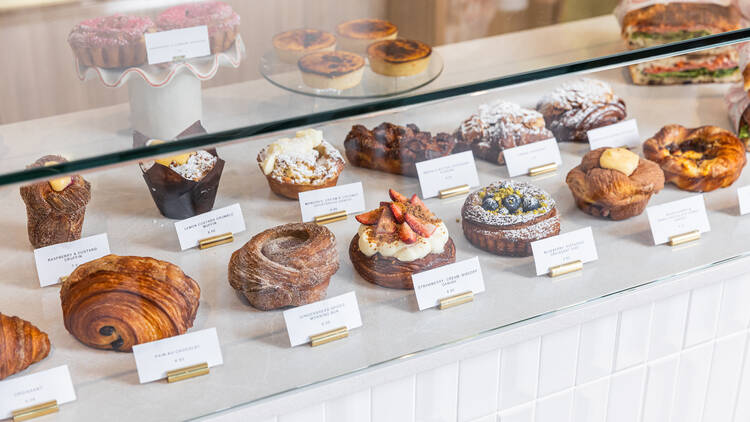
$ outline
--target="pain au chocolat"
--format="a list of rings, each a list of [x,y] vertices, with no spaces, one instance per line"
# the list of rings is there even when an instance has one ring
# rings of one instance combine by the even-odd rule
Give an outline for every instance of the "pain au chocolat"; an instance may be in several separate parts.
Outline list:
[[[60,294],[65,328],[82,343],[93,348],[130,352],[133,346],[183,334],[192,326],[199,304],[200,286],[178,267],[170,263],[146,257],[108,255],[78,266],[63,283]]]

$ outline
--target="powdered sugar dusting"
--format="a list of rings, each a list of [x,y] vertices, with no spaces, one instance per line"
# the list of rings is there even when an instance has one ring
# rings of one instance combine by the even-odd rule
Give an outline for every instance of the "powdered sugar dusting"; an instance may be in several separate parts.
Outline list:
[[[542,98],[537,106],[537,111],[547,107],[553,107],[568,110],[575,108],[585,108],[590,105],[619,101],[610,85],[602,81],[589,78],[581,78],[564,84]]]
[[[186,163],[181,165],[175,165],[173,162],[170,166],[171,169],[181,175],[183,178],[195,181],[200,181],[213,168],[217,161],[217,157],[205,151],[201,150],[191,155]]]
[[[480,106],[477,114],[472,116],[461,124],[460,130],[464,140],[471,141],[478,137],[489,140],[494,139],[515,139],[525,134],[530,135],[542,135],[552,137],[551,133],[546,129],[542,114],[534,110],[523,108],[517,104],[501,100]]]
[[[555,216],[530,225],[515,229],[502,229],[502,237],[513,242],[524,241],[533,241],[551,236],[556,235],[559,225],[559,218]],[[497,231],[487,230],[476,228],[477,232],[486,236],[497,236]]]
[[[474,192],[468,196],[464,204],[462,213],[462,217],[472,222],[494,226],[507,226],[527,223],[533,220],[548,214],[554,209],[556,204],[553,198],[545,191],[533,185],[524,182],[506,181],[499,181],[490,185],[483,189]],[[482,206],[482,197],[479,193],[483,191],[489,192],[493,192],[507,186],[517,191],[524,197],[528,195],[539,198],[541,198],[542,205],[534,212],[524,212],[517,214],[509,214],[495,213],[485,210]]]
[[[338,150],[326,141],[322,141],[317,147],[305,151],[287,150],[276,156],[274,168],[268,176],[282,182],[305,184],[321,184],[333,177],[337,177],[344,162],[343,158]],[[258,162],[264,161],[268,148],[264,148],[258,156]]]

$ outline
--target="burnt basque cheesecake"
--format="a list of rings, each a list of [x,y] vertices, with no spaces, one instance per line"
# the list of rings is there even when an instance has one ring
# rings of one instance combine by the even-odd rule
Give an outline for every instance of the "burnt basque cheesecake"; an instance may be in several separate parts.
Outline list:
[[[305,55],[298,62],[298,66],[301,72],[303,82],[308,86],[317,89],[330,89],[343,90],[355,87],[360,83],[362,78],[365,64],[364,58],[360,55],[344,51],[334,51],[328,52],[324,51]]]
[[[416,194],[409,198],[390,188],[389,193],[392,202],[381,202],[378,208],[356,216],[356,220],[361,224],[350,244],[349,255],[355,269],[366,281],[390,288],[413,289],[412,274],[438,267],[455,262],[455,246],[443,221],[434,215]]]
[[[528,183],[509,181],[498,181],[469,195],[462,208],[462,227],[466,238],[474,245],[493,254],[508,256],[530,256],[532,253],[530,244],[535,241],[560,234],[560,224],[554,199],[545,191]]]
[[[394,39],[392,40],[386,40],[373,43],[367,48],[367,52],[371,68],[373,72],[387,76],[409,76],[418,74],[424,72],[429,64],[431,54],[432,50],[430,46],[420,41],[400,39]]]

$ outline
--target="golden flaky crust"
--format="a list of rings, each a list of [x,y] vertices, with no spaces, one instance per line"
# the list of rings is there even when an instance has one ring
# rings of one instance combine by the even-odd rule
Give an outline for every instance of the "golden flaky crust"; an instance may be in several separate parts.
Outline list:
[[[626,14],[623,19],[622,28],[623,37],[627,38],[627,35],[633,32],[644,32],[653,33],[674,32],[684,30],[695,31],[706,30],[712,33],[721,33],[741,29],[741,16],[738,10],[732,6],[725,6],[709,3],[682,3],[676,2],[667,4],[658,4],[634,10]]]
[[[689,129],[679,125],[669,125],[664,127],[655,135],[644,143],[643,148],[645,157],[659,164],[664,173],[666,181],[673,183],[680,189],[699,192],[706,192],[731,185],[739,176],[746,163],[745,146],[733,133],[715,126],[705,126]]]
[[[583,158],[581,164],[572,169],[566,177],[566,181],[575,199],[577,207],[588,214],[615,220],[623,220],[641,214],[645,208],[652,195],[663,189],[665,180],[663,172],[656,163],[641,158],[634,172],[629,176],[617,170],[602,168],[599,163],[601,155],[609,148],[603,147],[588,152]]]
[[[453,240],[449,238],[442,253],[431,253],[422,258],[407,262],[391,257],[384,257],[379,252],[368,258],[359,250],[359,233],[351,241],[349,249],[349,255],[355,269],[365,280],[384,287],[402,289],[413,289],[412,274],[421,272],[455,262],[456,249]]]
[[[81,235],[86,206],[91,196],[91,188],[89,183],[79,175],[72,175],[71,184],[59,192],[53,190],[49,182],[39,182],[34,184],[22,186],[19,191],[26,206],[27,214],[27,225],[29,240],[34,248],[38,248],[79,239]],[[31,165],[30,168],[45,166],[45,163],[52,162],[62,163],[67,161],[64,157],[49,155],[41,158]]]
[[[108,255],[77,267],[63,284],[60,293],[65,327],[73,336],[86,345],[95,348],[131,352],[134,345],[183,334],[192,326],[199,305],[200,289],[198,284],[178,267],[170,263],[146,257]]]
[[[289,306],[297,306],[317,301],[325,298],[330,278],[339,268],[339,263],[335,237],[328,228],[312,223],[292,223],[271,228],[255,236],[241,248],[233,253],[229,263],[229,282],[232,287],[244,295],[253,307],[263,310],[269,310]]]
[[[24,370],[31,365],[44,359],[50,353],[50,343],[47,335],[29,322],[17,317],[6,316],[0,313],[0,380]]]

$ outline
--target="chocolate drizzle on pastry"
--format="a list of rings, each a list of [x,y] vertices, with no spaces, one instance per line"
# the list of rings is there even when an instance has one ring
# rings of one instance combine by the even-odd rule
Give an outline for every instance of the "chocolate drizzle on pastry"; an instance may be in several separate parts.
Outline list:
[[[536,107],[539,112],[543,114],[547,128],[552,131],[558,141],[588,142],[587,131],[593,129],[613,124],[625,119],[627,114],[625,102],[614,93],[609,85],[601,81],[588,78],[583,78],[564,84],[540,100]]]
[[[60,293],[65,327],[75,337],[89,347],[126,352],[130,352],[134,345],[183,334],[192,326],[199,304],[200,288],[194,280],[183,273],[179,267],[167,262],[145,257],[108,255],[77,267],[63,284]]]
[[[229,284],[236,290],[244,295],[252,306],[261,310],[270,310],[290,306],[297,306],[317,301],[325,298],[330,278],[339,268],[335,237],[328,228],[312,223],[293,223],[279,226],[261,232],[232,254],[229,264]]]
[[[416,177],[416,163],[418,162],[445,156],[470,149],[468,145],[458,143],[455,137],[447,133],[439,133],[433,137],[430,132],[422,132],[414,123],[401,126],[385,122],[370,130],[361,125],[354,125],[344,141],[346,155],[349,161],[355,166]]]

